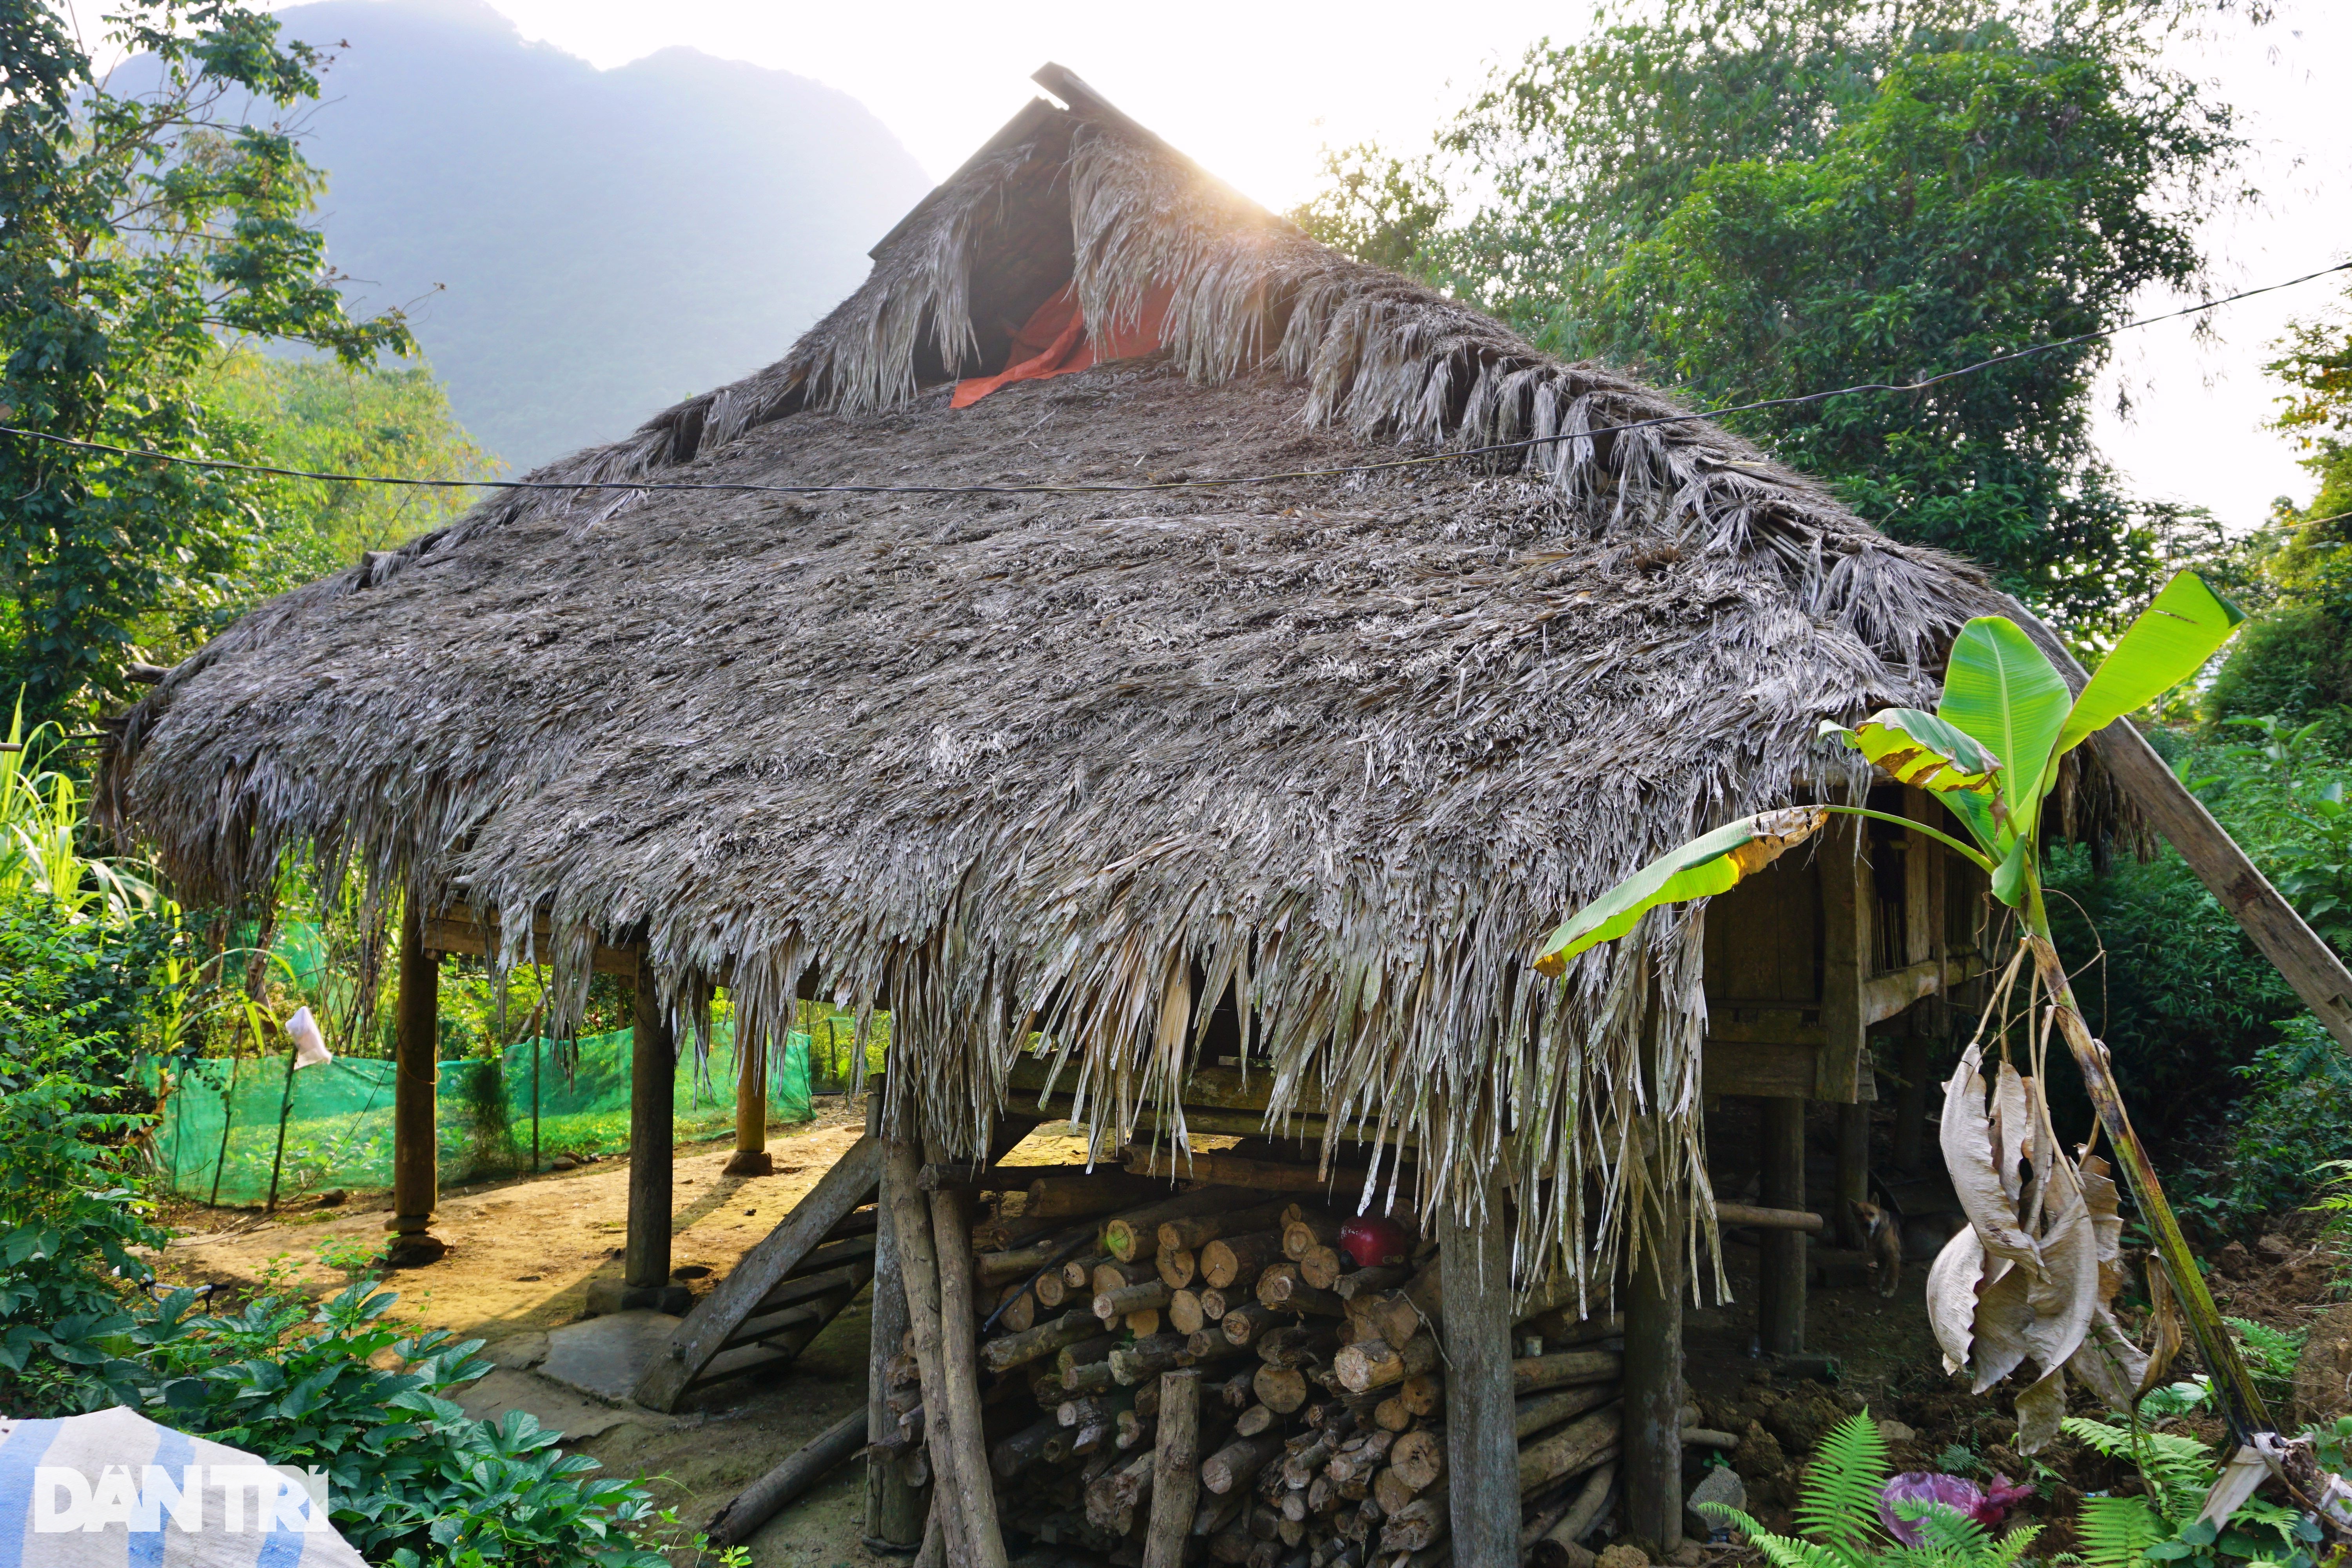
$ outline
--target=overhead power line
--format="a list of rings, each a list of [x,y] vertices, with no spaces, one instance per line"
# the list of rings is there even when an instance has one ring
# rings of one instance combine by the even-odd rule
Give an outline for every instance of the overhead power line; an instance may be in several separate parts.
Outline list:
[[[2352,269],[2350,261],[2272,284],[2105,328],[2030,345],[1906,383],[1863,383],[1802,395],[1762,399],[1710,410],[1661,416],[1609,426],[1385,460],[1314,469],[1122,484],[1093,483],[965,485],[930,484],[772,484],[713,481],[534,481],[341,474],[188,457],[100,443],[0,424],[0,434],[74,449],[199,468],[329,482],[436,489],[469,488],[521,491],[703,492],[799,495],[933,495],[1139,494],[1341,478],[1431,466],[1662,426],[1714,420],[1732,415],[1805,405],[1860,394],[1913,394],[2023,359],[2114,337],[2120,333],[2197,314]]]

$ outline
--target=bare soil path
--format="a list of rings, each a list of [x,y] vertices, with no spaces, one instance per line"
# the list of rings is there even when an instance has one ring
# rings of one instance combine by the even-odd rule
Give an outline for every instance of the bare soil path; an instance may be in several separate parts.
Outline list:
[[[571,1171],[444,1192],[435,1227],[450,1249],[438,1263],[393,1275],[403,1319],[488,1341],[486,1353],[504,1368],[528,1367],[545,1353],[545,1331],[580,1318],[591,1280],[619,1274],[626,1211],[627,1160],[610,1159]],[[864,1299],[833,1322],[784,1376],[716,1389],[670,1418],[628,1406],[606,1406],[520,1370],[493,1373],[467,1402],[478,1416],[519,1405],[572,1436],[566,1446],[600,1459],[612,1474],[644,1478],[660,1503],[697,1527],[744,1485],[864,1400],[869,1316]],[[748,1179],[723,1174],[732,1141],[681,1148],[677,1159],[675,1265],[709,1269],[691,1285],[705,1290],[780,1221],[863,1131],[862,1117],[822,1100],[817,1121],[770,1132],[775,1174]],[[338,1205],[311,1205],[266,1220],[252,1211],[194,1207],[171,1216],[181,1236],[158,1262],[166,1281],[251,1289],[273,1272],[319,1294],[341,1287],[345,1274],[320,1259],[320,1247],[362,1249],[383,1242],[389,1197],[372,1194]],[[751,1544],[754,1563],[814,1568],[884,1563],[857,1544],[863,1508],[862,1471],[852,1464],[773,1522]],[[1060,1161],[1058,1146],[1039,1159]]]

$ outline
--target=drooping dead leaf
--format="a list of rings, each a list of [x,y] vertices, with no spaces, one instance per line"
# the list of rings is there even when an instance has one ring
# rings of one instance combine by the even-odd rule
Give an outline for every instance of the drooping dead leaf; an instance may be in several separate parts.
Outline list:
[[[2090,1327],[2080,1348],[2066,1365],[2069,1371],[2113,1410],[2129,1415],[2140,1393],[2150,1358],[2126,1336],[2104,1302],[2094,1311]]]
[[[2053,1367],[2047,1374],[2019,1394],[2015,1402],[2019,1426],[2017,1449],[2022,1455],[2033,1455],[2059,1434],[2065,1411],[2064,1368]]]
[[[2016,1221],[2016,1186],[2005,1184],[1997,1167],[1979,1046],[1969,1045],[1946,1088],[1939,1138],[1948,1173],[1962,1206],[1989,1255],[2011,1259],[2037,1275],[2042,1270],[2038,1246]]]
[[[1958,1372],[1969,1363],[1979,1285],[1987,1258],[1973,1226],[1964,1226],[1948,1239],[1928,1271],[1926,1298],[1932,1328],[1944,1354],[1947,1373]]]
[[[2121,1221],[2118,1187],[2112,1177],[2107,1161],[2090,1154],[2076,1167],[2084,1199],[2090,1212],[2099,1270],[2098,1300],[2103,1309],[2110,1304],[2125,1281],[2126,1272],[2121,1258]]]
[[[1973,1321],[1973,1339],[1970,1366],[1973,1393],[1982,1394],[2021,1364],[2032,1352],[2031,1333],[2035,1317],[2030,1298],[2035,1281],[2021,1266],[1987,1281],[1979,1289]]]
[[[2099,1300],[2099,1274],[2093,1219],[2071,1163],[2060,1157],[2050,1163],[2044,1204],[2049,1225],[2040,1242],[2045,1270],[2028,1293],[2034,1318],[2027,1337],[2032,1357],[2038,1367],[2060,1369],[2079,1349]]]
[[[2025,1080],[2005,1058],[1999,1066],[1993,1086],[1990,1128],[1994,1165],[2012,1211],[2031,1214],[2030,1208],[2021,1209],[2021,1163],[2031,1161],[2035,1124],[2032,1115]]]

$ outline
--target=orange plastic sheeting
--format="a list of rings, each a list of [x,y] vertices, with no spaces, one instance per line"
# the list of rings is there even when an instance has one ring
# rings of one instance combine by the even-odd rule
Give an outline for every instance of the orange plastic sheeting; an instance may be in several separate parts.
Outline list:
[[[964,408],[1003,386],[1019,382],[1045,379],[1083,370],[1101,363],[1148,353],[1163,345],[1165,316],[1172,297],[1172,287],[1163,286],[1151,292],[1135,320],[1098,333],[1091,330],[1081,310],[1072,283],[1046,300],[1013,336],[1007,368],[995,375],[961,380],[951,395],[951,407]]]

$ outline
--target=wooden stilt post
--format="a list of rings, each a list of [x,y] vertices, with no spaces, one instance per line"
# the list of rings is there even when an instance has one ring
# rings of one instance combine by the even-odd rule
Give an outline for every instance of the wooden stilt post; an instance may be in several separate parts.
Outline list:
[[[631,1147],[622,1308],[659,1307],[669,1281],[671,1254],[676,1057],[674,1033],[659,1004],[651,969],[641,950],[636,969],[633,1024]]]
[[[735,1038],[737,1085],[735,1107],[735,1152],[724,1170],[728,1175],[758,1176],[773,1173],[772,1159],[765,1148],[767,1115],[766,1079],[766,1050],[758,1041],[745,1039],[740,1028]]]
[[[969,1191],[948,1186],[930,1194],[933,1240],[937,1261],[944,1393],[956,1454],[954,1502],[964,1518],[969,1568],[1006,1568],[1008,1559],[1000,1527],[993,1481],[982,1428]],[[932,1144],[929,1158],[942,1163],[950,1157],[945,1145]],[[930,1416],[930,1389],[926,1387],[927,1422]]]
[[[1925,1130],[1935,1037],[1940,1032],[1947,1005],[1940,979],[1937,994],[1914,1006],[1901,1044],[1900,1068],[1904,1081],[1897,1089],[1894,1152],[1895,1165],[1907,1174],[1916,1174],[1925,1167]],[[1943,847],[1916,828],[1907,834],[1906,851],[1906,964],[1934,961],[1941,971],[1948,951],[1944,926],[1947,864]],[[1906,814],[1925,822],[1941,811],[1925,792],[1906,790]]]
[[[965,1490],[958,1471],[961,1450],[953,1436],[953,1414],[946,1395],[949,1373],[944,1356],[944,1331],[939,1260],[929,1210],[918,1185],[921,1154],[907,1139],[885,1139],[879,1191],[886,1204],[883,1223],[895,1226],[926,1414],[926,1440],[933,1472],[934,1506],[928,1510],[925,1542],[917,1568],[934,1559],[930,1542],[940,1539],[945,1560],[963,1568],[974,1563],[970,1541],[973,1526],[961,1504]],[[990,1472],[983,1468],[977,1485],[990,1486]]]
[[[1807,1283],[1806,1235],[1801,1231],[1772,1229],[1761,1232],[1759,1292],[1759,1347],[1768,1354],[1799,1354],[1804,1348]],[[1760,1203],[1767,1207],[1789,1210],[1805,1209],[1805,1100],[1791,1096],[1759,1100]]]
[[[1870,1153],[1871,1106],[1864,1102],[1838,1106],[1837,1185],[1837,1227],[1845,1246],[1860,1247],[1866,1240],[1858,1206],[1870,1201]]]
[[[1858,1247],[1864,1240],[1852,1203],[1867,1199],[1867,1107],[1860,1104],[1867,1047],[1864,989],[1873,967],[1876,895],[1868,861],[1866,827],[1858,818],[1840,817],[1823,836],[1820,855],[1822,924],[1821,1019],[1825,1037],[1816,1074],[1816,1097],[1840,1106],[1836,1200],[1831,1221],[1845,1246]]]
[[[898,1356],[910,1323],[905,1281],[900,1268],[898,1232],[890,1218],[894,1209],[894,1166],[884,1162],[877,1205],[880,1222],[877,1228],[869,1345],[868,1441],[877,1446],[898,1432],[899,1423],[888,1405],[887,1364]],[[877,1446],[868,1450],[865,1542],[870,1551],[910,1552],[921,1544],[931,1489],[910,1487],[896,1451]],[[868,1095],[867,1132],[879,1135],[881,1098],[877,1088]]]
[[[387,1260],[402,1267],[437,1259],[446,1247],[428,1233],[437,1200],[437,1162],[436,1091],[438,955],[425,949],[420,900],[411,895],[402,915],[400,971],[395,1002],[394,1083],[394,1215],[385,1227],[397,1235]]]
[[[1681,1414],[1685,1399],[1682,1307],[1685,1195],[1664,1185],[1657,1226],[1630,1267],[1624,1309],[1623,1399],[1621,1440],[1624,1534],[1656,1549],[1654,1556],[1678,1550],[1683,1537]],[[1664,1155],[1654,1134],[1645,1138],[1644,1158],[1662,1163]]]
[[[1467,1226],[1457,1218],[1452,1201],[1440,1201],[1437,1223],[1444,1342],[1447,1461],[1453,1562],[1458,1568],[1516,1568],[1517,1558],[1519,1458],[1515,1435],[1510,1335],[1512,1310],[1507,1188],[1497,1172],[1489,1172],[1480,1223]]]

